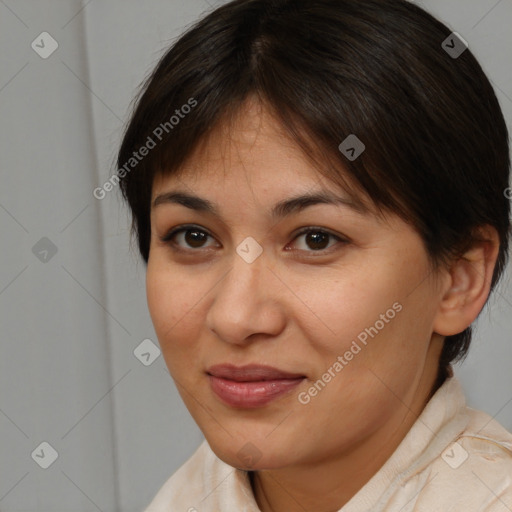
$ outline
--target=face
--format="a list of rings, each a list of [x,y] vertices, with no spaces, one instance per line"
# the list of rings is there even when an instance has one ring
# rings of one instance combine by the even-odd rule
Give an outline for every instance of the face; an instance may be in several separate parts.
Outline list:
[[[298,147],[285,136],[278,123],[259,104],[247,102],[232,130],[218,128],[208,144],[192,155],[179,176],[158,177],[153,184],[151,219],[151,240],[147,274],[147,296],[150,313],[168,369],[176,383],[182,399],[216,454],[231,466],[253,470],[290,467],[339,456],[380,437],[387,440],[403,421],[410,409],[423,406],[435,374],[439,352],[434,349],[432,328],[440,295],[421,238],[410,226],[394,215],[383,219],[353,207],[346,193],[319,174]],[[305,194],[329,194],[343,198],[339,203],[317,202],[293,202],[272,212],[275,206]],[[169,195],[178,192],[203,199],[212,209],[206,209],[203,202]]]

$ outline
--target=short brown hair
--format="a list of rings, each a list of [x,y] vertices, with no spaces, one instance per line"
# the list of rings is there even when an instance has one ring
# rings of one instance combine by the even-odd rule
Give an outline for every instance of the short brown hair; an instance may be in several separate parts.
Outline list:
[[[117,160],[121,190],[132,212],[132,234],[137,236],[140,253],[147,264],[150,244],[150,198],[155,173],[176,174],[187,158],[225,116],[236,111],[251,94],[257,94],[275,114],[293,138],[309,154],[323,155],[324,167],[318,169],[334,182],[346,184],[341,171],[381,210],[393,212],[414,226],[424,241],[428,254],[436,265],[462,253],[476,241],[475,228],[487,224],[497,228],[501,245],[491,284],[494,289],[506,265],[510,232],[510,203],[504,193],[509,183],[510,157],[506,124],[493,88],[469,48],[455,58],[441,47],[452,31],[421,8],[405,0],[234,0],[210,12],[182,35],[165,54],[144,84],[122,142]],[[463,358],[470,346],[471,326],[463,332],[445,339],[438,375],[442,382],[448,373],[450,363]],[[349,134],[355,134],[367,147],[358,158],[351,162],[337,148]],[[157,146],[127,172],[126,162],[151,138]],[[195,102],[191,112],[176,118],[182,106],[191,104]]]

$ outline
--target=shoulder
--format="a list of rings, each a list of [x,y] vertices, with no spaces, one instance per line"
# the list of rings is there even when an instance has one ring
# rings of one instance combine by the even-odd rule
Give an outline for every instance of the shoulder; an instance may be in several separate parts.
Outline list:
[[[440,456],[433,460],[422,476],[417,476],[425,479],[424,486],[417,499],[414,510],[421,511],[437,510],[436,506],[445,511],[458,510],[486,512],[506,512],[512,510],[512,434],[486,413],[466,408],[469,418],[467,426],[446,448]]]
[[[206,441],[203,441],[191,457],[166,481],[144,512],[167,512],[170,510],[169,505],[172,504],[174,510],[180,510],[194,512],[194,504],[198,501],[196,496],[203,496],[206,483],[203,477],[205,473],[212,471],[215,461],[211,456],[211,451]]]
[[[205,439],[193,455],[167,480],[144,512],[217,512],[221,510],[256,511],[258,508],[253,496],[247,472],[230,466],[217,457]]]

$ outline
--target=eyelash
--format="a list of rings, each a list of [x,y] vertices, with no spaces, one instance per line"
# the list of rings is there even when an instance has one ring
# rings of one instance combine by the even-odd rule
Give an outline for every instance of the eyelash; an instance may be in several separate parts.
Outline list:
[[[203,248],[196,248],[198,249],[191,248],[185,249],[172,242],[172,238],[181,233],[190,230],[195,230],[205,234],[213,238],[213,235],[206,230],[196,225],[183,225],[169,231],[167,234],[160,238],[161,241],[169,245],[173,251],[188,253],[198,252]],[[350,241],[322,228],[312,226],[311,227],[304,228],[295,234],[294,240],[303,235],[311,233],[320,233],[325,234],[335,239],[342,244],[348,244]],[[325,249],[305,251],[299,250],[300,251],[315,254],[324,255],[329,254],[334,246]]]

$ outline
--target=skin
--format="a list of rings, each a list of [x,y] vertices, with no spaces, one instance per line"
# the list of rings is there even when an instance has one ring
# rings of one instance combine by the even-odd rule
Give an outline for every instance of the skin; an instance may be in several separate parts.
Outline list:
[[[147,274],[147,296],[150,313],[166,364],[187,407],[218,458],[235,467],[255,471],[253,490],[261,511],[337,511],[375,474],[392,454],[423,409],[433,389],[444,336],[461,332],[475,319],[487,299],[499,241],[492,227],[481,230],[487,239],[449,267],[433,273],[420,234],[394,214],[382,219],[371,213],[362,214],[345,205],[316,204],[276,221],[266,213],[279,201],[301,193],[324,189],[341,195],[345,193],[319,174],[298,147],[286,136],[277,122],[260,103],[249,99],[232,125],[218,126],[207,143],[198,148],[176,176],[157,177],[153,185],[153,197],[176,189],[208,199],[218,207],[221,218],[173,203],[163,203],[151,209],[151,240]],[[269,365],[308,377],[298,388],[256,410],[226,406],[211,390],[206,369],[220,363]],[[300,402],[297,395],[308,390],[348,349],[359,334],[374,324],[396,302],[403,307],[307,405]],[[254,262],[248,263],[235,252],[238,245],[250,235],[264,250]],[[172,229],[188,222],[212,235],[200,241],[183,231],[167,242],[160,240]],[[328,237],[320,250],[306,235],[295,235],[299,228],[312,226],[349,241]],[[249,467],[237,453],[249,442],[257,448],[259,455]]]

